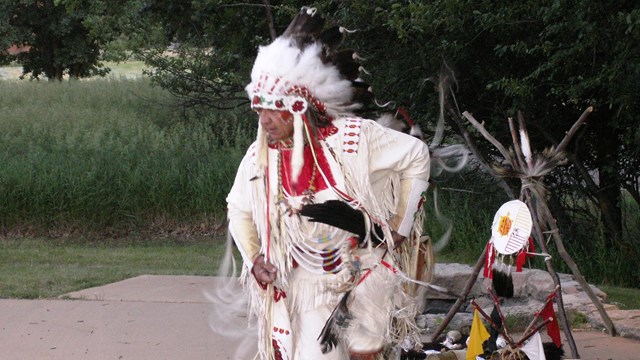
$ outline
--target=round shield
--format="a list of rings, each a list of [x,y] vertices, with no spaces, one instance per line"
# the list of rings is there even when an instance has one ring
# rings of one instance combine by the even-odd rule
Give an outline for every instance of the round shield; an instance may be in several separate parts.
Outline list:
[[[497,252],[504,255],[508,255],[513,254],[519,251],[527,244],[533,225],[530,212],[526,204],[519,200],[512,200],[502,205],[497,212],[494,218],[492,226],[492,241]]]

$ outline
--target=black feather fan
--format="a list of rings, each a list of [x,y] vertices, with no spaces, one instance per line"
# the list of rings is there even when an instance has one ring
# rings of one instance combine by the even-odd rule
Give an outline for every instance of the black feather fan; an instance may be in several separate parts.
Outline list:
[[[494,264],[492,283],[493,288],[497,296],[507,298],[512,298],[514,295],[514,288],[513,279],[510,270],[503,264]]]
[[[558,347],[555,343],[551,342],[545,342],[544,341],[543,346],[545,357],[548,360],[562,360],[565,354],[564,351],[562,347]]]
[[[358,236],[360,241],[364,241],[366,234],[365,214],[361,211],[353,208],[345,202],[338,200],[329,200],[323,203],[313,204],[306,204],[300,210],[301,215],[309,218],[310,222],[318,222],[333,226],[352,233]],[[374,224],[372,231],[372,240],[375,241],[384,237],[383,231],[379,225]]]

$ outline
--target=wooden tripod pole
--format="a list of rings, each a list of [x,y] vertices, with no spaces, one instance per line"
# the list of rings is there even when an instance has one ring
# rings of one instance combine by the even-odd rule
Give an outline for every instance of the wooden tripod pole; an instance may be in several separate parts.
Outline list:
[[[579,283],[583,290],[588,296],[598,311],[608,332],[612,336],[616,336],[617,332],[612,321],[606,312],[602,304],[582,275],[579,269],[568,252],[566,251],[555,220],[552,216],[545,202],[538,202],[539,208],[538,215],[540,224],[547,224],[548,227],[559,254],[571,270],[575,280]]]
[[[447,314],[440,325],[436,329],[432,335],[431,342],[436,342],[441,334],[446,328],[467,298],[473,286],[477,279],[478,275],[484,264],[486,248],[485,248],[479,258],[474,268],[472,273],[469,277],[466,284],[464,289],[463,294],[459,295],[456,301]]]
[[[562,297],[562,289],[560,279],[558,275],[555,271],[550,258],[546,258],[545,262],[547,269],[555,284],[557,293],[556,300],[558,311],[558,317],[561,323],[566,338],[572,353],[572,358],[579,359],[580,357],[572,334],[570,325],[567,318]],[[535,207],[533,206],[531,196],[529,192],[525,192],[526,202],[531,212],[533,220],[533,230],[538,241],[538,245],[544,253],[549,254],[543,237],[543,233],[540,227],[541,226],[539,221],[538,214]]]

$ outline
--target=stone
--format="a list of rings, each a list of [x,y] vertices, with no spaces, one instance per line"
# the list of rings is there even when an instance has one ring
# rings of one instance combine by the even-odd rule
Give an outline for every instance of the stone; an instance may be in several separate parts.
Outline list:
[[[452,263],[448,264],[437,263],[434,272],[435,273],[433,284],[449,289],[453,294],[461,294],[463,291],[471,275],[473,270],[469,265]],[[425,296],[430,299],[456,299],[454,297],[436,292],[432,290],[425,291]],[[482,294],[483,285],[482,279],[476,281],[469,295],[471,298]]]
[[[547,271],[536,269],[523,269],[522,273],[512,272],[514,283],[514,297],[510,299],[504,299],[500,307],[505,316],[517,316],[528,323],[538,313],[543,309],[546,298],[553,292],[555,285],[551,276]],[[569,318],[575,317],[575,313],[582,313],[587,319],[590,326],[602,330],[604,326],[596,307],[577,281],[569,274],[560,273],[558,276],[561,282],[563,303],[565,312]],[[462,331],[463,335],[470,326],[474,309],[469,300],[473,299],[484,312],[490,314],[494,304],[487,290],[491,285],[491,281],[480,274],[475,280],[471,290],[465,302],[454,316],[446,329]],[[430,290],[422,292],[424,297],[421,302],[424,306],[423,314],[416,319],[425,333],[432,331],[441,324],[449,310],[456,300],[456,296],[445,295]],[[459,296],[463,294],[464,289],[472,274],[474,268],[465,264],[450,264],[436,263],[434,284],[446,288],[452,293]],[[637,323],[638,319],[627,320],[624,316],[618,314],[618,307],[612,304],[606,304],[607,297],[605,293],[593,285],[589,285],[605,308],[621,335],[640,339],[640,330],[636,330],[631,324]],[[640,317],[640,309],[634,316]],[[554,308],[557,313],[557,306],[554,302]]]

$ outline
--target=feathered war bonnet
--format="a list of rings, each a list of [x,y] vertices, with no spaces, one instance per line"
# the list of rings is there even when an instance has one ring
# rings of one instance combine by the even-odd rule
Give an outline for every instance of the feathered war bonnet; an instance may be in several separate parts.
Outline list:
[[[369,86],[359,78],[361,67],[356,53],[353,49],[338,50],[345,29],[337,26],[324,29],[325,20],[317,14],[315,8],[302,7],[284,33],[270,44],[260,47],[251,74],[251,83],[246,86],[252,109],[267,109],[287,111],[291,113],[294,119],[293,150],[291,165],[292,179],[297,180],[304,163],[303,151],[305,134],[311,134],[308,112],[313,107],[318,117],[328,122],[342,114],[349,113],[361,108],[373,99]],[[258,129],[257,144],[258,163],[262,166],[266,166],[267,140],[265,131],[260,124]]]

